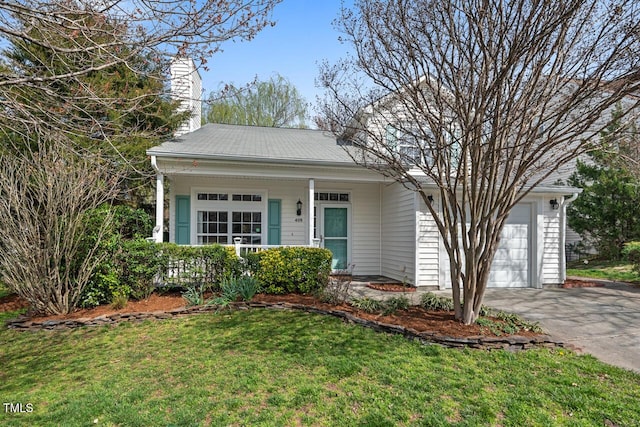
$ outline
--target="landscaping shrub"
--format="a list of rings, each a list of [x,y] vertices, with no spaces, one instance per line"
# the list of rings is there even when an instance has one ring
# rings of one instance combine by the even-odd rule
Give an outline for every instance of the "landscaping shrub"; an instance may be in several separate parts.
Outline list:
[[[521,318],[517,314],[500,311],[495,314],[495,317],[505,322],[508,328],[516,331],[514,332],[525,331],[531,331],[540,333],[542,330],[538,323],[539,322],[530,322]],[[491,313],[482,314],[483,316],[487,316]]]
[[[395,296],[397,297],[392,297],[384,301],[380,301],[365,297],[352,299],[351,304],[356,308],[370,314],[377,313],[384,315],[389,315],[393,314],[399,310],[407,310],[410,304],[409,299],[405,296]]]
[[[152,217],[145,211],[141,209],[135,209],[128,206],[123,205],[114,207],[114,225],[117,232],[123,239],[145,239],[151,237],[153,233],[153,229],[154,225]]]
[[[450,298],[438,296],[430,292],[426,292],[428,293],[423,294],[420,301],[420,305],[427,310],[442,311],[450,311],[454,310],[453,300]]]
[[[203,305],[205,301],[204,300],[204,290],[202,286],[196,285],[191,285],[187,287],[183,293],[182,292],[182,296],[186,301],[188,306],[194,306]]]
[[[334,304],[341,304],[345,302],[349,299],[349,293],[352,276],[349,272],[337,272],[339,273],[330,275],[326,286],[318,292],[318,298],[323,302]]]
[[[219,245],[189,246],[181,246],[170,243],[162,243],[160,247],[161,257],[166,266],[161,272],[161,281],[163,285],[175,287],[184,287],[194,284],[202,283],[207,289],[219,290],[221,282],[226,279],[240,275],[241,271],[240,259],[236,256],[234,248]]]
[[[89,213],[117,194],[120,177],[117,171],[112,171],[108,161],[97,156],[82,157],[54,139],[35,137],[29,140],[32,149],[17,153],[3,153],[0,158],[0,279],[14,292],[27,301],[35,312],[46,314],[65,314],[71,312],[79,304],[83,293],[102,258],[98,251],[100,242],[104,237],[112,218],[108,216],[101,222],[94,226],[88,222]],[[87,240],[89,234],[94,240]]]
[[[633,242],[629,242],[624,245],[623,252],[623,256],[630,262],[634,265],[634,270],[640,274],[640,241],[635,241]]]
[[[129,212],[124,220],[118,223],[118,232],[111,235],[101,243],[101,251],[107,251],[112,255],[104,259],[93,276],[83,295],[82,306],[89,307],[110,303],[118,296],[147,299],[159,283],[167,287],[186,288],[199,304],[203,303],[202,298],[195,298],[195,295],[201,295],[207,290],[217,290],[223,279],[237,276],[241,273],[240,262],[233,248],[211,245],[193,247],[176,245],[171,243],[153,243],[139,237],[147,232],[136,233],[131,225],[139,220],[138,214]],[[131,240],[122,239],[121,231],[138,238]]]
[[[429,292],[422,295],[420,304],[423,308],[427,310],[442,311],[453,311],[454,309],[453,301],[451,298],[439,296]],[[485,306],[481,306],[480,311],[480,316],[484,316],[488,315],[489,311]]]
[[[126,307],[127,303],[128,303],[128,299],[126,296],[122,295],[116,295],[111,302],[111,304],[112,308],[118,310],[123,308]]]
[[[166,258],[161,255],[161,246],[155,243],[142,239],[124,241],[117,258],[117,262],[120,282],[121,286],[130,290],[130,296],[136,299],[147,299],[151,294],[155,288],[155,281],[158,276],[162,272],[166,265]]]
[[[367,313],[374,313],[381,312],[384,308],[384,304],[380,301],[372,299],[367,297],[357,298],[352,299],[351,304],[358,309],[363,311]]]
[[[121,240],[119,235],[115,235],[101,245],[101,250],[105,251],[109,250],[113,252],[101,262],[85,290],[80,304],[84,307],[90,307],[110,303],[118,297],[131,297],[135,299],[147,299],[155,288],[155,279],[167,263],[161,258],[160,247],[156,244],[143,239],[131,240]]]
[[[178,286],[186,289],[182,295],[187,301],[188,305],[205,305],[204,293],[210,290],[223,290],[223,295],[209,302],[218,305],[226,304],[235,299],[235,289],[232,295],[227,283],[241,273],[240,262],[233,248],[216,245],[197,246],[193,247],[166,243],[162,247],[163,259],[167,267],[163,270],[161,280],[164,285],[174,287]]]
[[[260,286],[258,281],[254,276],[243,275],[239,277],[233,277],[223,280],[221,284],[221,297],[230,302],[235,301],[239,299],[243,301],[250,301],[260,290]]]
[[[108,218],[111,218],[109,226],[100,240],[95,232],[91,231],[84,236],[83,244],[88,248],[97,243],[98,247],[96,252],[101,258],[81,295],[79,305],[84,308],[88,308],[111,303],[116,296],[129,296],[131,292],[129,288],[121,283],[117,263],[117,259],[120,249],[122,238],[116,231],[114,213],[109,206],[105,205],[88,213],[86,220],[89,230],[94,230]]]
[[[260,291],[259,283],[255,277],[244,274],[239,277],[232,277],[224,278],[219,286],[220,290],[220,295],[205,301],[202,287],[192,286],[188,287],[183,296],[187,301],[189,305],[214,305],[220,308],[225,308],[229,307],[230,303],[238,300],[249,301]]]
[[[130,296],[130,289],[120,283],[119,276],[113,264],[106,260],[100,264],[98,271],[94,272],[91,279],[85,289],[81,297],[80,306],[85,308],[89,308],[104,304],[111,303],[116,296]]]
[[[148,297],[149,293],[153,289],[148,280],[143,280],[139,283],[136,278],[142,279],[149,275],[153,278],[158,268],[154,255],[158,253],[144,238],[150,236],[152,229],[152,223],[151,218],[145,211],[124,206],[112,207],[108,205],[104,205],[88,213],[86,220],[89,230],[96,230],[109,218],[109,226],[99,242],[97,236],[93,231],[85,235],[83,244],[87,247],[99,243],[97,254],[102,259],[96,268],[82,294],[80,300],[80,306],[89,308],[102,304],[111,303],[115,298],[132,296],[137,299]],[[154,269],[153,273],[144,274],[144,269]],[[128,266],[130,257],[132,266]]]
[[[231,280],[236,282],[235,285],[235,289],[238,296],[244,301],[250,301],[261,289],[259,283],[256,278],[251,276],[244,275],[238,278],[232,278]]]
[[[264,292],[273,294],[296,293],[307,293],[318,292],[326,286],[331,269],[332,254],[329,250],[320,248],[298,247],[278,247],[259,252],[248,257],[248,267],[262,285]]]
[[[0,280],[0,298],[10,294],[11,292],[7,286],[2,282]]]
[[[392,297],[388,299],[384,302],[383,315],[389,315],[393,314],[399,310],[407,310],[410,304],[409,299],[405,296],[395,296],[397,297]]]
[[[529,322],[512,313],[508,313],[501,311],[494,313],[488,312],[483,314],[476,320],[476,324],[489,329],[494,334],[498,336],[505,334],[509,335],[518,333],[522,331],[530,331],[538,333],[543,332],[538,323],[536,322]],[[498,321],[493,320],[489,315],[493,315]]]
[[[254,274],[258,272],[261,255],[264,251],[260,252],[248,252],[243,255],[243,259],[244,267],[245,271]]]

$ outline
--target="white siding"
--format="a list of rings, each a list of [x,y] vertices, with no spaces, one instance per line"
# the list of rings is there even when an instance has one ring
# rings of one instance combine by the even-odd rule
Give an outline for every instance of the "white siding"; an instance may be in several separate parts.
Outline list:
[[[393,184],[387,186],[383,186],[382,195],[382,249],[381,274],[400,281],[404,280],[414,285],[415,279],[416,220],[415,193],[406,189],[399,184]]]
[[[416,236],[417,252],[417,267],[418,272],[417,279],[417,286],[438,286],[440,279],[439,252],[440,252],[440,235],[434,220],[432,216],[429,212],[423,200],[419,197],[419,202],[420,209],[416,212],[418,223],[418,232]]]
[[[286,245],[308,245],[308,207],[310,203],[308,193],[308,180],[286,180],[191,176],[176,176],[171,179],[170,220],[170,241],[175,241],[175,195],[190,195],[192,210],[194,205],[194,193],[198,191],[253,191],[265,193],[266,199],[281,199],[281,244]],[[380,213],[379,184],[346,183],[315,180],[315,192],[328,192],[335,191],[350,193],[350,202],[344,205],[350,208],[352,230],[350,230],[351,244],[351,256],[349,261],[355,265],[354,274],[373,275],[380,274]],[[302,216],[296,216],[296,203],[299,199],[303,202]],[[263,244],[267,243],[266,216],[263,223]],[[192,213],[191,236],[195,244],[194,218]],[[318,210],[322,206],[322,202],[316,200],[315,205]],[[267,212],[265,199],[265,212]]]
[[[267,199],[281,199],[281,243],[288,245],[307,245],[307,221],[305,208],[301,217],[296,216],[296,203],[299,198],[306,206],[307,200],[306,196],[308,185],[307,181],[286,181],[201,177],[190,176],[188,177],[176,177],[171,180],[170,233],[170,241],[175,241],[175,206],[174,199],[175,195],[191,195],[192,212],[194,201],[193,192],[197,190],[208,191],[220,190],[231,191],[236,190],[243,191],[259,191],[264,192]],[[196,243],[193,239],[194,233],[194,225],[192,220],[192,243]],[[263,234],[266,245],[266,228]]]
[[[355,274],[380,274],[380,193],[378,184],[360,184],[353,186],[352,197],[352,217],[353,231],[352,246],[353,250],[352,257],[352,261],[355,266],[354,271]]]
[[[380,274],[380,203],[379,184],[347,183],[316,180],[315,187],[316,192],[330,192],[334,191],[350,193],[351,235],[351,252],[350,263],[354,265],[353,273],[359,275],[375,275]],[[317,208],[322,206],[322,201],[316,201]]]
[[[553,210],[549,203],[550,198],[548,197],[542,201],[543,213],[543,226],[544,232],[543,243],[542,276],[542,284],[558,284],[562,282],[560,275],[560,238],[560,215],[561,209]]]
[[[315,180],[315,192],[346,192],[350,194],[350,202],[343,205],[349,207],[350,219],[350,249],[349,262],[355,265],[354,274],[363,275],[381,275],[420,286],[450,287],[448,280],[448,260],[440,241],[440,236],[433,220],[421,199],[398,184],[361,183]],[[198,190],[212,192],[217,190],[259,192],[264,194],[264,212],[267,213],[266,203],[268,199],[281,199],[281,243],[289,245],[308,245],[308,209],[309,203],[308,180],[298,179],[267,179],[200,176],[175,176],[170,178],[170,240],[175,241],[175,195],[190,195],[193,212],[195,194]],[[538,197],[535,201],[537,208],[537,221],[531,221],[529,253],[531,286],[560,283],[560,215],[561,210],[551,210],[547,197]],[[303,202],[302,216],[296,216],[296,203],[299,199]],[[192,218],[192,242],[195,241],[195,217],[193,213]],[[267,243],[266,216],[262,242]],[[315,201],[316,209],[320,212],[323,202]],[[325,202],[332,205],[336,202]]]

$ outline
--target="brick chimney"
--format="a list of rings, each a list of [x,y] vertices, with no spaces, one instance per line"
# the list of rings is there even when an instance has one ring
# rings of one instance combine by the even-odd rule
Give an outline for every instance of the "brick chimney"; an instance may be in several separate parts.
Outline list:
[[[178,110],[180,112],[188,110],[192,112],[191,117],[180,126],[175,132],[175,136],[179,136],[196,130],[201,127],[202,97],[202,83],[200,75],[193,61],[189,58],[174,58],[170,67],[171,83],[171,92],[172,98],[181,101],[181,105]]]

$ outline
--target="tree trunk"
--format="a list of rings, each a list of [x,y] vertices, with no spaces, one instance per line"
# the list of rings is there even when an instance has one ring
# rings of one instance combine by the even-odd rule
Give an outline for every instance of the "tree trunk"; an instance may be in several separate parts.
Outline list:
[[[491,266],[500,240],[494,236],[499,236],[505,220],[496,220],[487,227],[475,227],[474,229],[479,235],[464,245],[465,258],[456,262],[452,254],[449,255],[451,260],[452,295],[454,300],[455,310],[455,318],[466,325],[474,324],[480,315],[483,299],[489,281]],[[455,252],[460,247],[452,247],[451,252]],[[463,239],[470,237],[463,233]],[[458,243],[453,246],[463,246]],[[462,295],[460,291],[460,284],[462,288]]]

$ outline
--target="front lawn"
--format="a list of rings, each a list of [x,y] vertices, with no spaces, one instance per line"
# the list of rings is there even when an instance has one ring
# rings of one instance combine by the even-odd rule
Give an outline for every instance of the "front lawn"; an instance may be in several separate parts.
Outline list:
[[[427,346],[312,313],[253,310],[200,315],[181,319],[60,332],[22,332],[0,329],[0,397],[3,402],[33,407],[33,412],[15,413],[0,411],[0,425],[78,426],[225,425],[431,425],[489,425],[512,426],[535,425],[637,425],[640,418],[640,375],[606,365],[589,356],[578,356],[565,350],[534,350],[515,354],[503,351],[458,350]]]
[[[0,298],[2,298],[11,294],[11,293],[7,287],[0,281]]]
[[[637,283],[640,283],[640,275],[633,270],[633,265],[628,262],[623,260],[619,261],[601,260],[595,259],[586,261],[576,261],[568,263],[567,270],[567,275],[591,278]]]

